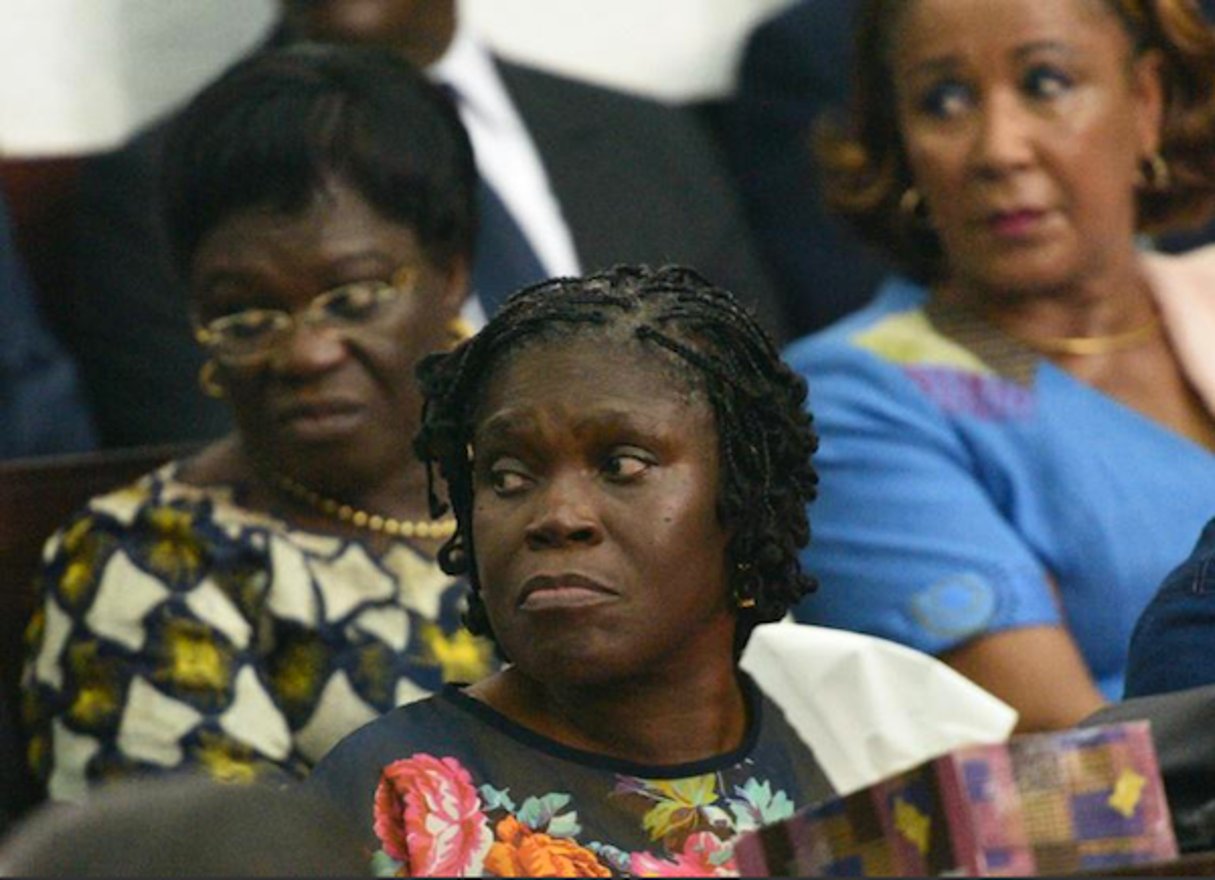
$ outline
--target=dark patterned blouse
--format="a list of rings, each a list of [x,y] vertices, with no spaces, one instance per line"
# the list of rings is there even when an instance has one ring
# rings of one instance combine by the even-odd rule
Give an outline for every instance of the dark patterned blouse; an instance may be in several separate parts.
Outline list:
[[[702,761],[672,766],[642,765],[571,748],[516,724],[453,686],[434,697],[393,711],[344,740],[317,767],[306,786],[336,804],[365,832],[367,852],[375,874],[427,876],[727,876],[735,874],[731,841],[737,834],[786,818],[798,808],[831,795],[831,788],[812,754],[790,728],[778,708],[745,679],[749,716],[746,737],[737,750]]]
[[[38,585],[42,600],[29,629],[24,711],[32,737],[30,760],[55,799],[80,799],[90,784],[121,775],[191,766],[221,778],[247,780],[278,769],[298,778],[344,735],[395,706],[429,695],[448,681],[473,681],[495,668],[491,646],[462,629],[459,619],[466,588],[403,540],[374,548],[356,540],[294,529],[278,519],[240,506],[231,489],[199,488],[176,480],[179,463],[172,463],[126,488],[94,499],[48,542]]]

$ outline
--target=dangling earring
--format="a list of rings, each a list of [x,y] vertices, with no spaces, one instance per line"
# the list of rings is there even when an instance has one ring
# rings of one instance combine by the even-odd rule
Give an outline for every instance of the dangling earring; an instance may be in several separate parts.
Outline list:
[[[208,397],[216,399],[226,398],[226,389],[217,377],[218,365],[214,360],[208,360],[201,367],[198,378],[199,385],[204,394]]]
[[[740,588],[735,587],[733,594],[735,604],[737,609],[750,609],[756,606],[756,599],[752,596],[747,596]],[[748,575],[752,567],[750,563],[740,563],[735,566],[737,572],[741,575]]]
[[[1172,186],[1171,171],[1167,162],[1158,150],[1151,155],[1141,160],[1140,174],[1144,188],[1152,192],[1165,192]]]
[[[924,198],[918,188],[912,185],[905,190],[899,199],[898,206],[900,213],[909,225],[917,224],[928,225],[928,214]]]
[[[933,228],[925,199],[919,189],[912,184],[903,192],[898,202],[898,220],[897,225],[901,234],[909,238],[925,234]]]
[[[446,326],[447,332],[451,341],[452,349],[476,334],[472,324],[462,316],[458,316],[451,319]]]

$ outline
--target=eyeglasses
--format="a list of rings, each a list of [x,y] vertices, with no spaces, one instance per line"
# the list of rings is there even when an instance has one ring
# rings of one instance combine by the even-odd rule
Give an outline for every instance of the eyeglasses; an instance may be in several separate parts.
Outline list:
[[[351,332],[374,324],[392,311],[391,307],[413,292],[417,274],[413,267],[403,267],[394,273],[390,281],[374,280],[354,282],[321,293],[300,310],[289,312],[277,309],[247,309],[215,319],[195,328],[195,338],[221,362],[233,367],[248,367],[256,365],[270,357],[278,347],[288,340],[299,324],[338,331],[348,336]]]

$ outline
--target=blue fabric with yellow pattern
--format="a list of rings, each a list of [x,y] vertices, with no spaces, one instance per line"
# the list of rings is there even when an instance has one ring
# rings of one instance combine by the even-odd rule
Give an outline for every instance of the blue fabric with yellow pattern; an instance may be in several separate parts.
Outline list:
[[[124,489],[94,499],[48,542],[39,579],[41,603],[30,626],[24,714],[32,737],[30,759],[54,799],[77,800],[94,784],[127,774],[189,768],[240,782],[268,774],[301,777],[341,737],[393,707],[428,695],[449,681],[474,681],[495,668],[491,644],[468,634],[459,622],[467,584],[442,573],[435,562],[401,539],[375,544],[296,529],[275,517],[241,507],[230,488],[190,486],[177,480],[175,462]]]
[[[786,357],[810,384],[809,402],[820,434],[820,497],[810,509],[813,538],[802,559],[822,585],[795,610],[800,621],[872,633],[937,655],[983,633],[1066,621],[1103,693],[1113,700],[1121,696],[1131,629],[1155,589],[1209,517],[1215,490],[1215,456],[1070,376],[974,316],[929,301],[925,289],[898,279],[888,282],[872,305],[828,329],[791,345]]]

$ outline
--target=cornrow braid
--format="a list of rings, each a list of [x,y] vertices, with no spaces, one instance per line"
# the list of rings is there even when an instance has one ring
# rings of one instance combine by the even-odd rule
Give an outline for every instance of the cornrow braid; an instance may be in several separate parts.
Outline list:
[[[472,588],[466,622],[471,632],[493,635],[480,593],[472,528],[474,419],[490,378],[506,360],[529,346],[577,337],[635,340],[673,364],[710,402],[718,432],[722,476],[716,514],[730,536],[727,552],[733,596],[742,603],[734,648],[740,654],[755,624],[779,619],[816,584],[800,567],[798,552],[811,538],[806,506],[816,495],[817,475],[810,460],[818,444],[806,406],[807,384],[784,364],[771,338],[733,296],[686,267],[619,266],[584,278],[557,278],[516,292],[482,331],[450,352],[430,355],[419,364],[418,375],[424,397],[422,427],[415,441],[416,452],[428,468],[431,515],[454,511],[458,530],[439,552],[440,565],[447,573],[467,575]],[[435,471],[447,485],[446,501],[439,496]]]

